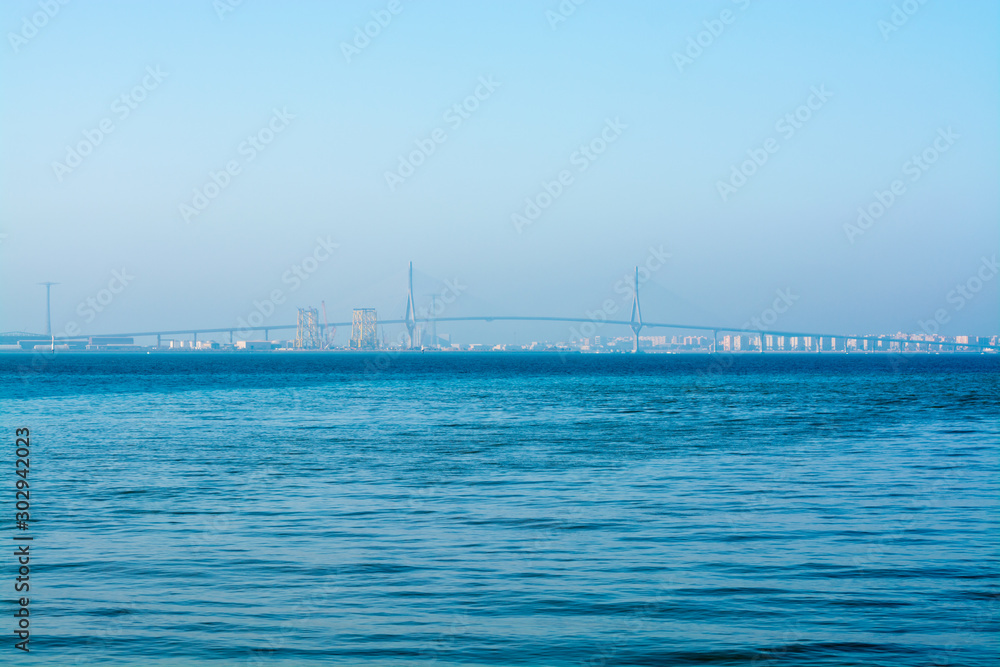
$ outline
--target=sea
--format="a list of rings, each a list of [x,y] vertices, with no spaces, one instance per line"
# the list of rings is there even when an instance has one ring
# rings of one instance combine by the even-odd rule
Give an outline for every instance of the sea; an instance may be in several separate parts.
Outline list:
[[[509,665],[996,666],[1000,657],[1000,356],[968,354],[754,354],[730,355],[386,352],[369,353],[0,353],[0,423],[6,472],[0,476],[3,522],[0,581],[6,611],[0,624],[0,665]],[[30,543],[30,593],[14,592],[19,572],[15,546]],[[30,429],[30,473],[16,475],[16,428]],[[15,487],[22,478],[30,484],[30,519],[16,527]],[[29,652],[16,648],[21,596],[29,598]]]

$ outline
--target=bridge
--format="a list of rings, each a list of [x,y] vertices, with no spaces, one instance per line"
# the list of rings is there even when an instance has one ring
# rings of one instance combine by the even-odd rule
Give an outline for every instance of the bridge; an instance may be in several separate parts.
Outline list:
[[[1000,346],[975,342],[964,343],[915,340],[905,337],[873,335],[854,335],[839,333],[794,331],[716,326],[675,322],[643,322],[639,298],[638,266],[635,270],[631,316],[629,320],[606,320],[590,318],[538,316],[474,316],[417,318],[414,305],[411,262],[409,268],[409,280],[406,311],[402,319],[377,320],[379,324],[403,324],[407,329],[410,349],[414,347],[414,331],[418,323],[471,322],[555,322],[629,327],[634,335],[633,352],[639,352],[639,334],[642,329],[667,329],[712,332],[713,343],[712,352],[718,352],[718,333],[745,334],[758,337],[758,349],[762,354],[768,347],[766,337],[828,338],[845,340],[845,350],[847,341],[865,342],[867,351],[887,351],[890,343],[936,346],[942,351],[949,347],[956,351],[958,347],[984,350],[1000,350]],[[199,335],[229,334],[231,344],[237,332],[243,335],[250,332],[263,332],[266,339],[271,331],[297,330],[298,324],[161,330],[102,334],[99,338],[135,338],[156,336],[158,347],[163,337],[191,335],[196,342]],[[340,327],[352,326],[353,322],[333,322],[327,326]],[[71,336],[53,336],[52,341],[79,339]]]

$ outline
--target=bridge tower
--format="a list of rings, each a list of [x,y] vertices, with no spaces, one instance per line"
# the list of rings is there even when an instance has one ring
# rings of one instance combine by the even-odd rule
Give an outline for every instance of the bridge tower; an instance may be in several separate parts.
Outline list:
[[[413,292],[412,269],[412,260],[409,264],[408,291],[406,309],[404,320],[409,336],[409,348],[415,347],[414,329],[416,325]]]
[[[631,313],[630,326],[634,333],[634,342],[633,353],[638,353],[639,349],[639,332],[643,326],[639,298],[638,266],[635,269],[634,294],[634,298]]]
[[[51,286],[59,284],[55,282],[42,282],[37,284],[46,286],[46,336],[52,338],[51,319],[51,301],[50,297],[51,293]]]

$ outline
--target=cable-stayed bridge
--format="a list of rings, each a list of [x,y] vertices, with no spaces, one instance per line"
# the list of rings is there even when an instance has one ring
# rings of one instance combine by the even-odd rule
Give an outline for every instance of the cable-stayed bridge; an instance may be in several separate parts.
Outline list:
[[[631,329],[634,339],[633,352],[639,352],[639,334],[642,329],[668,329],[713,332],[712,352],[718,351],[718,333],[743,334],[758,338],[758,351],[764,352],[769,348],[775,352],[777,345],[767,343],[768,338],[783,337],[840,339],[845,341],[843,351],[847,350],[846,342],[851,340],[864,344],[864,351],[887,351],[890,343],[927,345],[929,349],[935,345],[941,350],[958,347],[985,350],[1000,350],[1000,345],[970,341],[966,343],[920,340],[897,336],[863,335],[823,332],[811,332],[718,326],[673,322],[647,322],[642,319],[639,297],[638,267],[636,267],[633,288],[633,301],[630,320],[619,320],[571,317],[494,315],[451,317],[417,317],[413,295],[411,262],[409,268],[409,278],[406,311],[402,319],[378,319],[379,325],[402,324],[407,328],[410,349],[414,347],[414,332],[418,324],[426,324],[453,322],[558,322],[564,323],[621,326]],[[103,334],[99,338],[122,338],[157,337],[159,343],[162,337],[191,335],[196,341],[199,335],[229,334],[231,343],[237,333],[244,336],[251,332],[263,332],[266,339],[271,331],[297,330],[298,324],[162,330]],[[354,322],[333,322],[326,325],[332,327],[350,327]],[[80,338],[67,336],[52,336],[53,341]]]

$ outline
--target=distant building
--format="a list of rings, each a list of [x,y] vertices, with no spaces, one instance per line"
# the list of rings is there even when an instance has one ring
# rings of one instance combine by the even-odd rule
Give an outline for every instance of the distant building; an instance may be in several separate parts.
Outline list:
[[[97,346],[124,345],[133,345],[135,340],[131,337],[98,337],[94,336],[89,338],[89,344]]]
[[[237,350],[255,351],[270,351],[274,349],[274,344],[269,341],[238,341],[234,344]]]
[[[130,337],[90,337],[86,346],[87,350],[101,350],[122,349],[135,348],[134,339]]]

